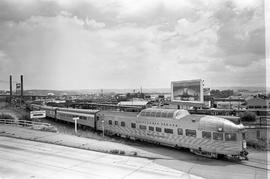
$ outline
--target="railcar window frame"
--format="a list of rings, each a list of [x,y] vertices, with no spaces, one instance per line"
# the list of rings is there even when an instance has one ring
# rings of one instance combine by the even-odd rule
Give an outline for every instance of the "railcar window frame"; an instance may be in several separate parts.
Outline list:
[[[136,128],[136,123],[131,123],[131,128]]]
[[[125,122],[121,121],[120,125],[123,127],[125,127]]]
[[[152,111],[150,115],[151,117],[155,117],[156,116],[156,112]]]
[[[236,133],[225,133],[225,141],[237,141],[237,137]]]
[[[161,111],[159,111],[156,113],[156,117],[161,117]]]
[[[112,120],[109,120],[108,123],[110,125],[112,125]]]
[[[118,126],[118,121],[114,121],[116,122],[114,124]]]
[[[158,127],[156,127],[155,130],[157,132],[162,132],[162,128]]]
[[[161,114],[162,119],[163,118],[167,118],[167,112],[165,111],[164,110]]]
[[[173,134],[173,129],[169,128],[164,128],[164,133]]]
[[[177,134],[179,135],[183,135],[183,129],[181,128],[177,128]]]
[[[213,132],[213,140],[216,140],[216,141],[223,141],[224,137],[223,133]],[[217,138],[217,137],[221,137],[221,138]],[[222,136],[222,137],[221,137]]]
[[[139,128],[142,130],[146,130],[147,128],[147,126],[143,125],[139,125]]]
[[[168,111],[167,117],[169,118],[173,118],[173,114],[175,113],[169,112]]]
[[[246,133],[244,132],[242,132],[242,140],[246,140]]]
[[[148,130],[153,131],[154,131],[154,127],[152,126],[148,126]]]
[[[186,129],[185,132],[186,136],[191,137],[195,137],[196,139],[197,135],[196,130],[188,129]]]
[[[202,138],[207,139],[211,139],[212,137],[212,136],[211,132],[207,131],[202,131]]]
[[[145,116],[146,112],[144,111],[142,111],[141,114],[141,116]]]

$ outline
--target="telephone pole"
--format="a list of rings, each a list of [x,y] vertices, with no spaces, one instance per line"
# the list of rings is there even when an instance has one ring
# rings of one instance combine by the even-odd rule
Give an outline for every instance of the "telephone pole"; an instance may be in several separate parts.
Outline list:
[[[12,75],[10,75],[10,105],[12,101]]]
[[[20,108],[23,101],[23,75],[19,76],[21,77],[21,87],[20,85],[21,89],[21,93],[20,96],[21,94],[20,104]]]

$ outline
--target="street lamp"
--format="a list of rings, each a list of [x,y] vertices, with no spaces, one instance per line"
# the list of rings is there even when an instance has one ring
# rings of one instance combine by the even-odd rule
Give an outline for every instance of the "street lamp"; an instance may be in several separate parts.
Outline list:
[[[77,120],[79,120],[79,117],[74,117],[73,119],[75,122],[75,132],[77,135]]]

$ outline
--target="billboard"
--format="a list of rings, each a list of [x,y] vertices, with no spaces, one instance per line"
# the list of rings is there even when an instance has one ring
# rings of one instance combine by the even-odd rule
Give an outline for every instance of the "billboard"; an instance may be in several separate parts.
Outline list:
[[[171,82],[171,101],[176,102],[182,102],[199,103],[203,103],[203,89],[202,80],[200,79],[196,80],[192,80],[180,81],[175,81]]]
[[[31,111],[30,113],[30,117],[31,119],[44,118],[46,117],[46,111]]]

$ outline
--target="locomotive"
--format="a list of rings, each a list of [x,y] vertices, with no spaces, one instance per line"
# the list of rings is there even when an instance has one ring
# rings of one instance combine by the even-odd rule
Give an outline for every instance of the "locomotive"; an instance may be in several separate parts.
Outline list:
[[[73,117],[79,117],[78,124],[84,126],[92,127],[96,131],[102,131],[108,135],[117,135],[126,138],[143,141],[179,148],[188,148],[192,152],[196,154],[212,158],[217,158],[221,156],[225,156],[240,159],[248,159],[247,157],[248,153],[246,147],[246,131],[244,125],[226,119],[213,116],[191,114],[186,110],[173,109],[151,108],[144,109],[139,113],[116,111],[106,111],[66,108],[59,108],[41,105],[33,105],[29,108],[32,110],[45,110],[47,116],[58,120],[74,123]]]

